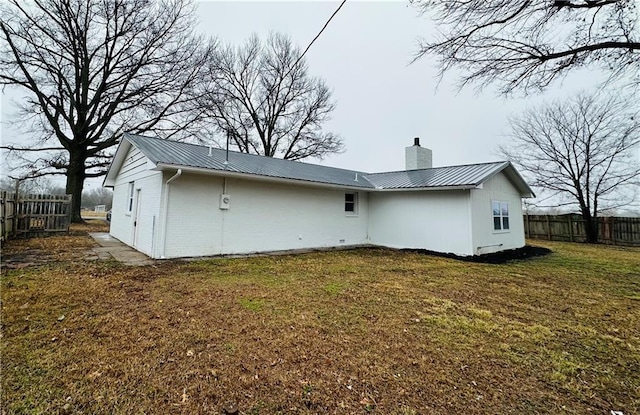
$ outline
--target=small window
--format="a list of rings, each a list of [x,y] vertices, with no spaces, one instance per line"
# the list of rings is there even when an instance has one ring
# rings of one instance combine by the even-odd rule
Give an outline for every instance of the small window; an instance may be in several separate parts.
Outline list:
[[[509,217],[508,204],[507,202],[493,201],[492,206],[493,226],[496,231],[506,230],[510,230],[509,223]]]
[[[132,212],[133,208],[134,192],[134,182],[130,182],[129,184],[128,199],[127,210],[128,212]]]
[[[357,215],[357,199],[358,194],[356,193],[345,193],[345,210],[346,214],[351,215]]]

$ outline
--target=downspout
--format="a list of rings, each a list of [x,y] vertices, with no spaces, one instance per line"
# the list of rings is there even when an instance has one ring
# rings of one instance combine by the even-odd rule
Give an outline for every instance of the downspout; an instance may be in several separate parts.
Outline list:
[[[224,254],[224,239],[225,211],[223,210],[220,211],[221,216],[220,237],[220,255]],[[222,193],[225,194],[227,193],[227,178],[223,176],[223,188]],[[225,168],[226,170],[226,166],[225,164]]]
[[[165,259],[166,242],[168,213],[169,195],[169,184],[180,177],[182,174],[182,170],[178,169],[176,173],[165,182],[164,203],[164,208],[162,224],[162,230],[163,228],[162,237],[162,252],[160,258]]]

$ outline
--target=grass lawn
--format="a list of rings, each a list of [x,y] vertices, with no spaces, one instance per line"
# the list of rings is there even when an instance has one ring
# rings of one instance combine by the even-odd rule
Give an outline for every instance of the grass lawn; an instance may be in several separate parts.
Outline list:
[[[501,265],[477,264],[412,253],[374,249],[241,259],[215,259],[192,262],[167,261],[146,267],[128,267],[112,261],[81,261],[77,255],[91,243],[79,230],[74,235],[27,241],[13,241],[3,248],[3,255],[35,247],[53,258],[46,263],[2,271],[1,413],[128,414],[158,413],[221,414],[226,405],[235,404],[241,414],[375,413],[380,414],[609,414],[612,409],[626,414],[640,414],[640,249],[532,241],[555,251],[549,256]]]

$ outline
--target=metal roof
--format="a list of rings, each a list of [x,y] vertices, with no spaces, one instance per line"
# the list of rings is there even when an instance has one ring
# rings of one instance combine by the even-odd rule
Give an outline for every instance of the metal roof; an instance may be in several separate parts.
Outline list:
[[[343,187],[351,187],[374,190],[400,190],[423,189],[428,190],[451,189],[466,189],[475,188],[503,170],[524,197],[531,197],[533,193],[526,183],[511,164],[505,161],[500,162],[441,167],[427,169],[377,173],[371,173],[342,169],[303,162],[286,160],[231,151],[228,152],[228,163],[225,162],[227,152],[223,149],[131,134],[126,133],[122,142],[128,141],[141,151],[150,161],[160,168],[166,167],[203,169],[222,173],[226,172],[333,185]],[[124,161],[124,155],[117,151],[104,184],[112,180],[117,171],[112,171],[113,165]]]
[[[383,189],[439,188],[449,188],[453,187],[468,188],[476,187],[504,168],[510,163],[506,162],[489,163],[453,166],[426,169],[379,173],[370,174],[366,177],[376,188]]]
[[[351,187],[374,188],[364,177],[365,173],[313,164],[255,155],[233,151],[228,151],[228,163],[225,164],[226,150],[222,149],[167,140],[137,135],[125,134],[125,138],[129,141],[156,165],[163,165],[182,166],[213,170],[247,174],[277,178],[305,181]]]

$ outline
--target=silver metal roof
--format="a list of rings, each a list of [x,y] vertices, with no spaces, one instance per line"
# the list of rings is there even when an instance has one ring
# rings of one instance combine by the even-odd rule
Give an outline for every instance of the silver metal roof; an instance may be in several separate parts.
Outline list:
[[[249,154],[232,151],[228,152],[228,163],[225,165],[226,151],[222,149],[131,134],[125,134],[123,138],[136,147],[157,166],[188,167],[215,171],[245,174],[333,185],[343,187],[351,187],[375,190],[400,190],[423,189],[427,190],[450,189],[467,189],[476,187],[503,170],[524,197],[529,197],[534,194],[509,161],[465,165],[416,170],[377,173],[369,173]],[[108,183],[110,175],[118,173],[110,170],[104,183]],[[114,163],[118,156],[117,151]]]
[[[124,138],[128,140],[156,165],[166,164],[178,167],[182,166],[263,176],[269,177],[304,181],[351,187],[374,188],[364,177],[365,173],[313,164],[255,155],[233,151],[229,151],[228,162],[225,166],[226,150],[222,149],[161,139],[129,134],[125,134]]]
[[[454,187],[465,188],[472,188],[477,186],[507,166],[509,162],[496,162],[489,163],[466,165],[442,167],[426,169],[368,174],[367,178],[376,188],[385,189],[437,188],[450,188]]]

